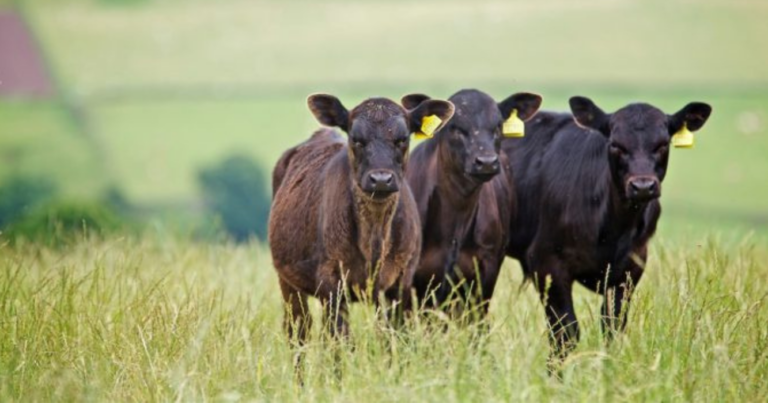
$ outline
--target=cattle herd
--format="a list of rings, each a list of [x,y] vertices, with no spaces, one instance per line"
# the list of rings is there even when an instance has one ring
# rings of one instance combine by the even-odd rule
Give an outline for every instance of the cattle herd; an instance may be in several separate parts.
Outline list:
[[[382,309],[388,322],[396,326],[415,311],[442,310],[455,319],[472,306],[473,318],[482,318],[487,312],[505,255],[520,261],[525,277],[535,285],[546,312],[554,361],[564,358],[579,340],[579,328],[573,305],[572,288],[575,281],[603,296],[602,325],[607,339],[623,329],[632,292],[642,276],[650,242],[661,213],[661,185],[666,173],[670,146],[691,147],[693,134],[709,119],[711,106],[693,101],[671,116],[646,103],[634,103],[608,114],[586,97],[570,98],[570,113],[538,112],[543,98],[532,93],[515,93],[499,102],[479,90],[461,90],[446,100],[435,100],[424,94],[409,94],[398,103],[385,98],[369,98],[349,111],[335,96],[320,94],[308,97],[309,110],[324,127],[282,155],[273,171],[273,201],[269,225],[269,242],[286,308],[284,326],[291,339],[303,344],[312,325],[306,300],[312,295],[322,302],[324,322],[333,336],[347,335],[347,303],[368,300]],[[412,134],[430,137],[409,152]]]

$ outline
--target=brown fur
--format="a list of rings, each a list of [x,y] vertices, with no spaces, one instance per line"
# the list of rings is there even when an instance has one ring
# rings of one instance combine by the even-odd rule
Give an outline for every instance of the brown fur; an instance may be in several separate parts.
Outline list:
[[[538,95],[522,93],[511,96],[498,105],[488,94],[475,90],[462,90],[449,98],[456,106],[456,117],[431,139],[421,144],[414,150],[407,176],[419,208],[423,234],[422,256],[414,278],[415,293],[429,306],[442,304],[455,296],[461,301],[474,300],[481,303],[481,313],[486,313],[493,294],[509,237],[508,223],[515,212],[515,201],[512,182],[508,172],[509,161],[500,150],[502,124],[513,109],[517,109],[523,119],[529,119],[538,109],[542,99]],[[403,105],[414,106],[430,98],[421,94],[413,94],[403,98]]]
[[[306,299],[308,295],[316,296],[327,305],[335,305],[343,316],[346,307],[340,286],[344,279],[354,301],[365,288],[373,270],[378,270],[373,292],[381,291],[390,296],[399,296],[399,289],[408,289],[418,256],[420,234],[415,204],[407,187],[381,201],[372,201],[351,185],[345,140],[333,130],[320,130],[304,143],[287,151],[281,161],[288,160],[282,183],[276,191],[270,222],[270,243],[283,294],[291,310],[287,321],[296,321],[303,339],[306,335]],[[337,330],[346,333],[346,325],[340,322]]]
[[[311,321],[307,311],[307,296],[314,296],[320,299],[324,307],[325,318],[333,334],[347,334],[346,315],[347,303],[372,296],[375,302],[400,303],[400,309],[409,309],[411,282],[420,252],[421,231],[417,209],[410,188],[400,179],[407,157],[410,115],[398,105],[383,99],[368,100],[348,113],[334,97],[322,96],[319,100],[310,98],[310,107],[321,122],[341,127],[350,133],[348,141],[332,129],[317,130],[307,141],[286,151],[276,165],[273,176],[274,196],[269,225],[269,241],[283,296],[287,304],[285,323],[289,334],[298,336],[299,342],[305,341]],[[365,183],[371,183],[365,170],[394,172],[396,183],[383,196],[364,190]],[[431,106],[449,107],[448,120],[453,112],[452,105],[441,100]],[[361,146],[361,141],[368,141],[368,147]]]
[[[462,284],[456,291],[462,300],[470,299],[470,288],[479,295],[483,310],[487,311],[488,303],[493,293],[503,259],[508,238],[507,223],[514,211],[511,183],[504,169],[488,182],[457,190],[455,184],[440,162],[436,152],[423,165],[414,163],[408,176],[410,185],[415,191],[423,225],[423,250],[414,280],[418,296],[425,300],[434,290],[436,299],[425,303],[429,306],[446,302],[452,287]],[[500,155],[502,164],[507,164],[506,156]],[[427,169],[421,173],[415,171],[423,167]]]

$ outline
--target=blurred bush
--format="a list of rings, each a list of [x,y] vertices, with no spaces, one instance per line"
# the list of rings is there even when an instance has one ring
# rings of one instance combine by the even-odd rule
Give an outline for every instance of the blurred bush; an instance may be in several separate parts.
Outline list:
[[[51,246],[60,246],[92,234],[101,235],[125,231],[128,227],[127,222],[107,206],[101,203],[62,201],[47,204],[25,214],[20,218],[9,225],[2,235],[13,242],[21,240]]]
[[[220,220],[225,230],[237,241],[244,241],[253,235],[265,241],[266,236],[268,216],[271,201],[268,192],[268,182],[262,170],[251,158],[241,155],[233,155],[213,166],[202,169],[199,173],[198,178],[203,198],[207,208]]]
[[[54,183],[44,178],[13,174],[0,184],[0,233],[3,239],[15,243],[21,240],[53,246],[59,246],[88,234],[101,234],[127,230],[130,226],[126,214],[131,208],[129,203],[116,187],[110,187],[100,202],[62,201]]]
[[[9,177],[2,183],[0,183],[0,229],[4,228],[12,222],[18,219],[27,211],[33,210],[41,205],[50,201],[56,194],[56,188],[53,183],[46,179],[19,175],[14,175]]]

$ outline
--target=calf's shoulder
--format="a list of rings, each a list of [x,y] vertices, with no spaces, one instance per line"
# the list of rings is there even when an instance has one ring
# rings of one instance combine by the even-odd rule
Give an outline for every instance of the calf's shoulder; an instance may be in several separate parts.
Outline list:
[[[414,148],[411,153],[408,162],[408,168],[406,171],[406,181],[409,185],[412,196],[416,206],[420,221],[424,224],[426,223],[429,203],[436,186],[437,176],[437,139],[430,139],[421,143]]]

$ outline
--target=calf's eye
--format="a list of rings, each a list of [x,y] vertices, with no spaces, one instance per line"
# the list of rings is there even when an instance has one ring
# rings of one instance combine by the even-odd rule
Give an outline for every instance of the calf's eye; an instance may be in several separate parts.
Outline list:
[[[610,152],[617,155],[623,155],[627,154],[627,150],[623,147],[620,145],[615,143],[611,143],[610,146]]]

